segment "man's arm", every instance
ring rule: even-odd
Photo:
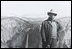
[[[41,35],[42,41],[46,41],[45,34],[45,28],[44,30],[45,25],[44,27],[44,21],[41,26]]]
[[[57,38],[60,39],[61,39],[61,37],[64,32],[63,33],[63,28],[59,22],[57,22],[57,28],[58,26],[57,31]]]
[[[57,23],[58,25],[57,32],[63,31],[61,30],[63,29],[60,23],[58,22]]]

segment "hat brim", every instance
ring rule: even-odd
[[[52,15],[57,16],[57,14],[55,13],[48,12],[48,15]]]

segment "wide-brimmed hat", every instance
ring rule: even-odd
[[[50,11],[51,12],[46,13],[49,15],[52,15],[57,16],[57,13],[53,12],[52,8]]]

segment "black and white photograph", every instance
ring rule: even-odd
[[[1,48],[71,48],[71,1],[1,1]]]

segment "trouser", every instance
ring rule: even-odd
[[[48,41],[42,41],[42,48],[50,48],[50,40],[46,40]]]
[[[42,47],[44,48],[48,47],[46,48],[57,48],[57,39],[51,38],[51,39],[45,42],[43,42]]]
[[[50,48],[57,48],[57,39],[55,38],[51,38],[51,41]]]

